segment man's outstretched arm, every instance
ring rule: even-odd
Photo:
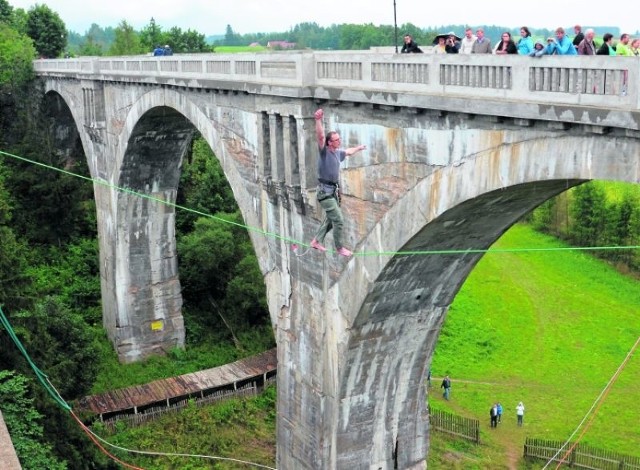
[[[350,156],[362,150],[364,150],[366,149],[366,145],[362,145],[362,144],[355,147],[347,148],[345,151],[346,155],[349,156]]]

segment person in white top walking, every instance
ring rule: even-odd
[[[525,408],[522,402],[519,402],[519,403],[516,408],[517,419],[517,423],[518,427],[523,425],[523,420]]]

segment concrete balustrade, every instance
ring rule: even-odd
[[[304,51],[297,52],[178,55],[169,58],[140,56],[39,60],[33,62],[38,75],[76,76],[87,73],[108,80],[127,80],[146,83],[163,83],[182,86],[209,88],[211,80],[280,87],[280,91],[269,90],[271,94],[291,95],[291,86],[302,90],[295,95],[322,97],[323,89],[356,89],[374,92],[410,93],[414,95],[441,94],[507,101],[524,101],[536,103],[599,106],[620,109],[637,109],[639,104],[640,60],[634,57],[609,57],[553,56],[534,58],[520,56],[470,55],[401,55],[393,53]]]

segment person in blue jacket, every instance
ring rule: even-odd
[[[164,49],[159,45],[158,45],[154,48],[153,55],[154,56],[163,56],[164,54]]]
[[[525,55],[529,55],[534,51],[534,46],[529,29],[524,25],[520,30],[521,37],[517,44],[517,48],[518,54]]]
[[[563,28],[561,27],[556,29],[556,36],[555,40],[547,45],[547,54],[568,55],[577,55],[577,51],[571,40],[567,37]]]

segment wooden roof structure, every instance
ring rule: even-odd
[[[277,349],[275,348],[260,354],[218,367],[165,379],[158,380],[146,384],[115,390],[101,394],[85,397],[78,400],[74,407],[76,411],[91,412],[99,415],[127,410],[136,410],[140,407],[169,400],[173,398],[189,396],[226,387],[235,387],[239,383],[262,378],[268,374],[274,375],[277,369]]]

